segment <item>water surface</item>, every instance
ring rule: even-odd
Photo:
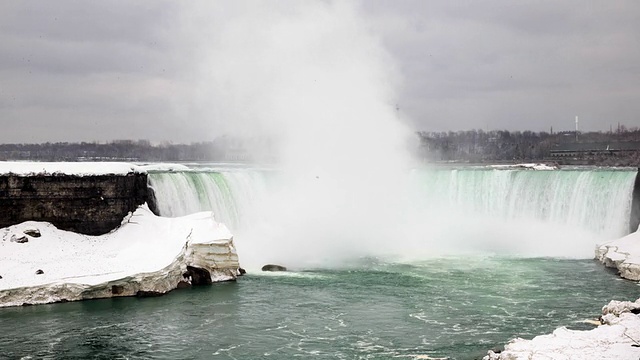
[[[456,359],[474,359],[486,354],[486,350],[503,344],[515,336],[530,338],[562,326],[577,329],[591,329],[580,320],[598,317],[601,307],[611,299],[635,300],[639,289],[636,283],[622,280],[593,260],[573,260],[546,258],[527,259],[492,257],[452,257],[407,264],[386,263],[369,258],[341,269],[319,269],[294,273],[250,274],[234,282],[173,292],[166,296],[146,299],[125,298],[0,309],[0,358],[91,359],[290,359],[296,357],[322,359],[371,359],[412,358],[419,355],[446,356]]]

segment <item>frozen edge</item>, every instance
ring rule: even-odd
[[[240,270],[232,235],[224,225],[216,222],[211,212],[199,213],[180,218],[163,218],[155,216],[146,206],[142,206],[125,218],[121,227],[109,234],[93,237],[59,230],[49,223],[31,221],[5,228],[0,231],[0,307],[27,305],[126,296],[152,296],[164,294],[176,288],[191,285],[192,281],[186,266],[207,270],[213,282],[236,280]],[[14,241],[26,231],[36,229],[41,232],[41,236],[36,238],[28,236],[26,244]],[[37,275],[33,272],[37,268],[46,269],[45,274]]]

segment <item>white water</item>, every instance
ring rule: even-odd
[[[398,223],[402,201],[406,198],[397,176],[406,173],[411,163],[406,149],[410,139],[415,139],[413,132],[403,124],[401,113],[397,109],[397,89],[401,81],[395,63],[362,15],[359,1],[284,1],[270,3],[238,1],[220,3],[199,2],[186,21],[196,27],[207,24],[197,35],[204,51],[197,57],[204,62],[196,70],[199,76],[195,101],[211,111],[199,117],[216,123],[216,135],[229,131],[242,137],[269,138],[280,174],[278,185],[264,195],[270,199],[259,202],[251,212],[251,226],[235,232],[245,240],[236,242],[246,261],[252,253],[259,257],[282,256],[286,248],[288,260],[304,263],[362,253],[363,248],[378,249],[382,240],[395,236],[396,230],[386,223]],[[251,154],[260,159],[265,152],[254,148]],[[383,163],[388,172],[378,171]]]
[[[372,196],[370,206],[375,207],[352,218],[365,220],[352,225],[366,228],[342,233],[343,228],[325,229],[308,225],[313,219],[299,227],[289,220],[297,218],[285,209],[282,221],[277,221],[280,208],[279,197],[287,192],[278,179],[280,174],[245,169],[235,171],[156,173],[150,175],[150,184],[155,190],[161,215],[174,216],[210,209],[236,233],[238,246],[248,253],[246,257],[257,264],[276,261],[301,265],[334,263],[353,256],[397,256],[410,259],[461,253],[502,254],[524,256],[553,256],[591,258],[595,243],[628,234],[630,211],[635,171],[585,170],[552,171],[464,169],[413,170],[408,184],[399,182],[393,186],[405,186],[404,191],[412,196],[390,205],[385,197]],[[368,223],[365,214],[376,209],[389,218],[388,222],[381,224]],[[295,238],[292,242],[272,241],[274,236],[286,237],[289,233],[302,234],[306,231],[309,235]],[[323,225],[332,221],[332,213],[318,219],[317,223]],[[350,206],[348,196],[343,203],[335,206]],[[388,194],[399,193],[392,187]],[[327,234],[334,234],[335,238],[326,238]],[[348,209],[359,212],[358,206]],[[382,233],[376,233],[381,228],[387,229]],[[371,236],[365,240],[358,236]]]

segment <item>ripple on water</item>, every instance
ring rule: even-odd
[[[602,305],[612,298],[631,299],[637,296],[637,284],[617,280],[616,275],[602,270],[601,266],[590,261],[531,259],[485,258],[481,259],[440,259],[418,263],[399,264],[370,261],[358,268],[315,270],[308,272],[252,274],[233,283],[176,291],[164,297],[145,299],[113,299],[32,307],[0,309],[0,344],[4,356],[17,359],[25,357],[54,359],[115,358],[141,359],[208,358],[234,359],[310,357],[348,359],[379,359],[426,356],[465,359],[481,356],[487,349],[505,343],[514,336],[528,337],[549,332],[559,326],[588,327],[579,320],[597,317]]]

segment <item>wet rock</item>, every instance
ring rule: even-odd
[[[246,274],[246,270],[242,268],[238,268],[238,272],[240,276],[242,276]]]
[[[192,284],[186,281],[179,281],[176,287],[178,289],[190,288]]]
[[[38,275],[44,274],[44,271],[40,269],[39,269],[37,270],[36,270],[35,274]]]
[[[28,229],[23,232],[24,234],[35,238],[39,238],[41,235],[40,231],[37,229]]]
[[[0,274],[0,279],[2,279],[2,276]]]
[[[264,265],[261,269],[263,271],[269,271],[274,272],[283,271],[287,271],[287,268],[283,266],[274,264],[266,264],[268,265]]]

